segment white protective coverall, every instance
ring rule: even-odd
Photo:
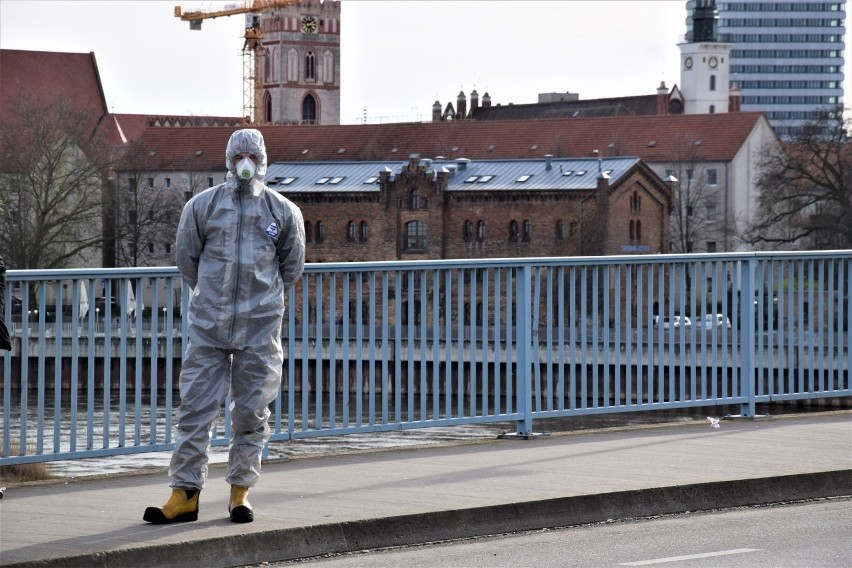
[[[227,180],[192,197],[183,208],[176,239],[176,263],[185,281],[191,288],[188,316],[188,342],[180,376],[180,397],[178,435],[170,466],[171,488],[203,489],[207,476],[210,433],[229,388],[231,397],[231,443],[227,483],[247,487],[255,485],[260,473],[262,449],[269,437],[269,407],[280,391],[283,357],[281,333],[286,294],[301,276],[304,267],[305,237],[302,213],[294,203],[264,185],[267,159],[262,133],[251,128],[233,132],[226,147]],[[240,181],[235,175],[234,156],[247,151],[257,157],[257,170],[252,180]]]

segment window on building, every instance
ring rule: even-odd
[[[410,198],[409,206],[411,210],[416,210],[420,208],[420,201],[419,192],[416,188],[412,189],[409,196]]]
[[[555,232],[557,241],[558,240],[563,240],[564,238],[564,222],[561,220],[557,220],[556,225]]]
[[[529,242],[531,239],[532,226],[531,221],[525,220],[523,223],[523,241]]]
[[[309,50],[305,56],[305,79],[309,81],[315,80],[315,57],[313,52]]]
[[[713,253],[717,252],[717,243],[714,241],[708,241],[706,244],[707,248],[707,252]]]
[[[716,89],[716,76],[712,74],[709,78],[709,90],[711,91],[715,91]]]
[[[426,225],[421,221],[411,221],[405,224],[405,236],[404,249],[407,251],[426,251]]]
[[[302,104],[302,122],[306,124],[313,124],[317,122],[317,103],[315,98],[311,95],[308,95],[304,97]]]
[[[164,251],[166,254],[170,254],[171,252],[171,243],[165,243],[164,246]]]
[[[718,184],[718,174],[716,168],[711,168],[706,170],[707,185],[712,185],[714,186]]]
[[[165,185],[165,188],[171,188],[171,178],[167,177],[164,181]]]
[[[473,236],[473,231],[472,224],[470,220],[465,220],[463,227],[463,238],[464,242],[468,242],[472,240]]]
[[[636,220],[635,227],[635,238],[637,241],[641,241],[642,237],[641,232],[641,220]]]
[[[323,242],[325,238],[325,226],[323,222],[319,221],[316,225],[316,242]]]
[[[519,235],[519,229],[518,224],[516,220],[511,220],[509,224],[509,242],[517,242]]]
[[[312,226],[311,222],[307,221],[304,222],[304,223],[306,239],[306,242],[312,242],[313,239]]]
[[[362,221],[360,224],[360,233],[359,237],[361,242],[366,242],[369,237],[369,227],[367,221]]]
[[[356,227],[354,221],[349,221],[347,227],[347,242],[354,242],[356,237]]]
[[[482,219],[478,222],[477,229],[477,240],[482,243],[485,239],[486,234],[485,229],[485,223]]]
[[[148,243],[147,247],[148,251],[149,254],[153,254],[155,250],[155,247],[153,243]]]
[[[208,187],[212,187],[214,184],[214,182],[213,177],[208,177],[207,180],[207,185]]]
[[[686,170],[687,180],[692,181],[693,177],[693,173],[694,173],[693,169],[688,169]]]
[[[715,113],[715,105],[710,105],[709,108],[709,113],[711,114]]]
[[[128,189],[129,193],[136,193],[137,189],[137,183],[136,179],[132,178],[128,178]]]
[[[635,239],[635,227],[634,220],[630,220],[629,223],[629,240],[632,241]]]
[[[148,186],[149,188],[153,188],[154,186],[154,179],[153,177],[149,177],[148,180]]]

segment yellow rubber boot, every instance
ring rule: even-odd
[[[230,521],[237,523],[247,523],[253,521],[253,510],[247,499],[249,488],[242,486],[232,485],[230,496],[229,505]]]
[[[181,522],[196,521],[198,517],[200,490],[194,489],[173,488],[171,496],[165,504],[161,507],[148,507],[143,516],[143,520],[153,524],[167,524],[177,522]]]

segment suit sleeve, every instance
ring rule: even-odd
[[[297,207],[290,205],[288,208],[287,227],[278,244],[279,272],[283,281],[285,294],[294,286],[301,276],[304,268],[305,254],[305,239],[304,224],[301,212]]]
[[[194,199],[186,204],[182,213],[177,232],[176,241],[176,264],[182,276],[189,287],[194,289],[197,283],[199,261],[204,244],[203,237],[203,220],[199,220],[195,204],[198,202]]]

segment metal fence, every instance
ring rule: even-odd
[[[309,264],[299,285],[290,291],[282,338],[286,354],[281,392],[272,409],[272,441],[346,434],[499,422],[515,423],[518,436],[533,435],[535,420],[592,414],[736,405],[744,416],[754,416],[756,403],[850,396],[849,366],[852,277],[852,250],[812,253],[748,253],[405,262]],[[178,400],[177,385],[187,326],[185,307],[190,295],[175,268],[9,270],[5,320],[13,336],[13,350],[2,354],[2,465],[169,450],[173,447]],[[229,423],[227,402],[212,444],[228,445]]]

